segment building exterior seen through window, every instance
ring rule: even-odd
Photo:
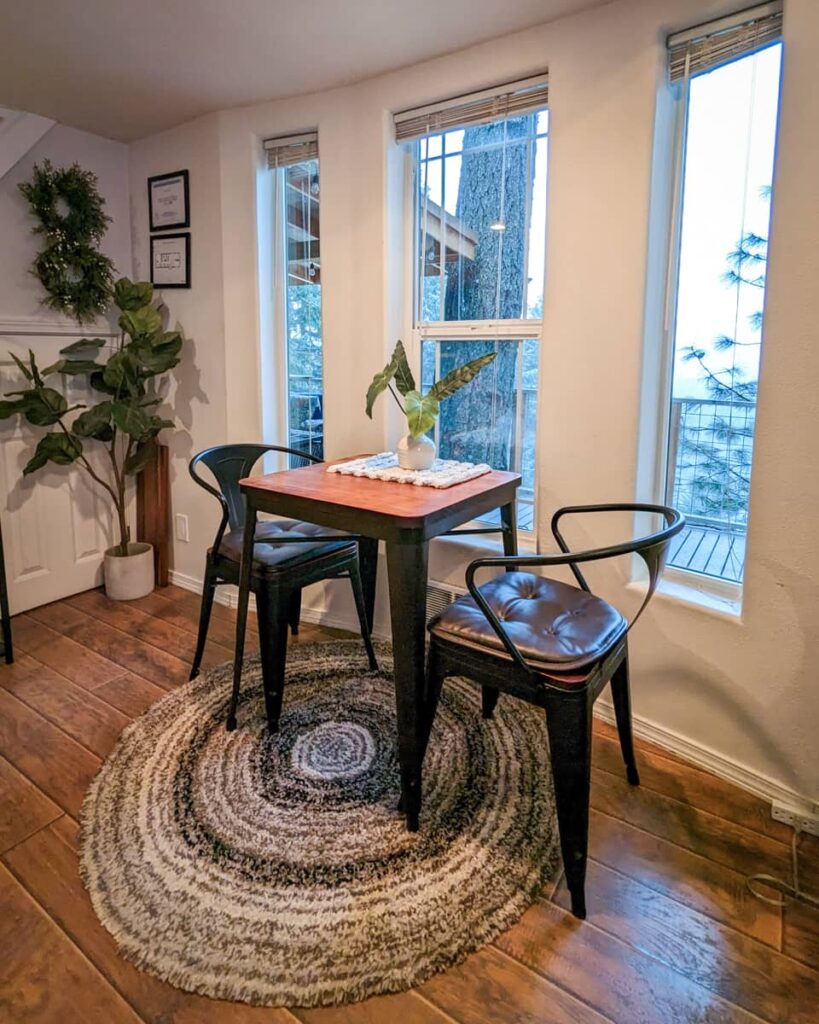
[[[286,267],[285,300],[287,383],[288,445],[322,458],[324,449],[323,422],[322,327],[320,238],[320,181],[318,160],[310,160],[281,168],[276,172],[283,177],[284,191]]]
[[[440,457],[490,464],[494,468],[521,472],[523,479],[519,499],[519,527],[531,531],[534,519],[537,380],[542,323],[546,229],[548,111],[543,111],[427,136],[413,143],[415,162],[415,329],[421,357],[421,377],[424,390],[453,368],[487,352],[497,352],[496,360],[468,386],[442,405],[435,436]]]

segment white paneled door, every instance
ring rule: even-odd
[[[20,416],[0,421],[0,503],[8,587],[12,615],[98,585],[102,582],[102,559],[112,535],[112,510],[108,498],[79,466],[61,467],[49,465],[24,478],[22,472],[39,439],[49,428],[30,427]],[[19,370],[9,355],[9,351],[25,360],[31,347],[41,368],[57,360],[60,348],[83,336],[101,337],[93,328],[87,334],[44,321],[0,322],[0,390],[4,394],[26,385]],[[80,377],[68,379],[70,404],[93,404],[103,397],[97,392],[91,391]],[[100,446],[91,441],[86,448],[90,461],[104,471],[107,457]]]

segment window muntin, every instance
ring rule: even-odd
[[[743,580],[764,299],[768,235],[782,45],[778,43],[682,82],[682,100],[686,115],[681,159],[683,169],[675,293],[670,297],[673,311],[673,359],[665,497],[687,515],[688,527],[676,540],[668,562],[672,566],[738,584]]]
[[[284,229],[284,297],[287,371],[286,396],[288,445],[323,458],[322,304],[321,295],[320,225],[320,193],[319,160],[312,159],[281,168],[275,172],[281,176]]]
[[[519,528],[534,529],[536,413],[538,365],[542,325],[546,224],[548,111],[541,111],[429,136],[415,142],[415,331],[421,358],[421,377],[424,390],[449,370],[490,350],[497,353],[496,360],[462,391],[443,403],[434,434],[440,457],[488,463],[495,468],[521,472],[523,480],[519,495]]]

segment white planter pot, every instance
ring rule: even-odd
[[[426,470],[430,468],[436,456],[436,448],[434,442],[426,434],[416,438],[409,434],[400,440],[396,450],[400,467],[409,470]]]
[[[113,600],[134,600],[150,594],[154,587],[154,562],[152,545],[144,542],[129,543],[127,556],[118,555],[116,546],[105,551],[104,564],[104,579],[106,595]]]

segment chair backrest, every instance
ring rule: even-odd
[[[254,466],[267,452],[276,452],[289,456],[289,468],[295,468],[322,461],[311,454],[281,446],[251,443],[247,444],[230,444],[211,447],[195,455],[189,463],[189,472],[196,482],[220,501],[223,509],[223,519],[220,534],[228,524],[231,530],[243,529],[246,511],[245,499],[239,487],[239,481],[251,475]],[[198,474],[197,467],[201,462],[208,468],[217,482],[218,490]]]
[[[468,590],[512,658],[524,671],[532,670],[505,630],[500,620],[488,604],[475,582],[476,571],[483,568],[504,568],[509,569],[568,566],[582,589],[592,592],[578,565],[631,554],[637,554],[646,565],[649,577],[646,593],[640,607],[628,623],[625,633],[630,631],[642,614],[655,591],[666,562],[671,541],[685,527],[685,517],[677,510],[668,506],[639,503],[611,503],[605,504],[563,507],[553,515],[551,523],[552,532],[560,548],[560,554],[487,557],[473,560],[466,569],[466,581]],[[665,525],[654,533],[608,547],[572,552],[558,526],[563,516],[602,512],[626,512],[636,514],[652,514],[661,516]]]

